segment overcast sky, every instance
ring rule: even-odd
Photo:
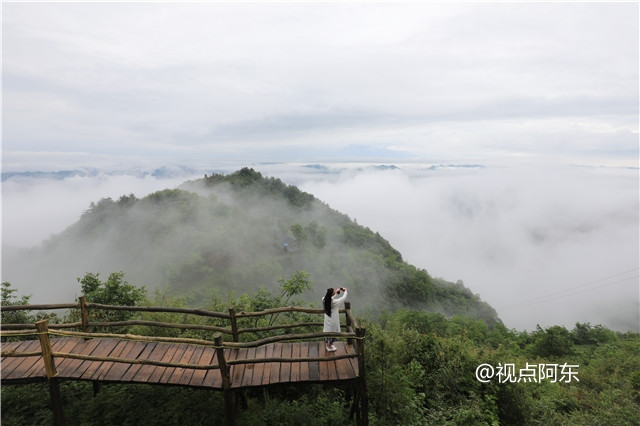
[[[70,168],[75,166],[224,161],[360,160],[383,159],[577,164],[638,166],[638,3],[216,3],[2,3],[3,170],[8,171]]]

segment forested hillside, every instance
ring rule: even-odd
[[[47,285],[61,288],[60,280],[72,281],[88,272],[110,273],[123,270],[130,281],[151,289],[170,289],[171,293],[185,298],[190,305],[197,306],[214,293],[228,297],[261,288],[276,289],[279,281],[299,271],[305,271],[316,285],[315,291],[306,295],[306,302],[318,304],[326,288],[340,285],[349,288],[354,307],[360,312],[378,316],[381,312],[407,308],[437,312],[449,317],[456,314],[482,319],[490,326],[499,321],[496,312],[460,282],[454,283],[432,277],[427,272],[404,262],[400,253],[382,236],[334,210],[313,196],[277,179],[265,177],[252,169],[245,168],[229,175],[216,174],[183,184],[180,188],[160,191],[139,199],[132,195],[124,195],[116,200],[107,198],[91,204],[76,223],[38,248],[11,259],[10,270],[21,269],[21,279],[9,278],[19,288],[22,280],[43,282],[43,293]],[[71,293],[63,302],[74,298]]]
[[[359,315],[358,322],[366,327],[365,355],[370,425],[640,425],[640,340],[637,333],[616,333],[601,326],[578,322],[571,331],[559,325],[527,333],[510,330],[498,322],[490,329],[484,321],[458,316],[448,319],[438,313],[401,309],[394,313],[381,315],[376,322]],[[103,383],[97,395],[89,382],[64,381],[60,384],[66,421],[70,425],[160,424],[165,425],[225,425],[223,392],[200,389],[134,384]],[[243,393],[246,404],[238,410],[237,425],[347,425],[356,423],[350,416],[350,389],[348,385],[299,384],[288,386],[250,389]],[[124,281],[122,273],[112,273],[105,282],[93,274],[87,274],[79,284],[88,301],[97,303],[183,307],[185,301],[162,292],[152,295]],[[2,387],[2,425],[52,424],[53,417],[46,383]],[[230,303],[240,310],[252,311],[282,305],[288,298],[262,290],[227,300],[213,296],[204,306],[205,310],[224,311]],[[156,329],[146,326],[133,326],[118,331],[124,333],[178,337],[206,337],[190,330]],[[19,296],[9,283],[2,283],[2,305],[28,304],[29,296]],[[38,317],[26,312],[2,312],[2,324],[35,322]],[[147,313],[140,319],[152,320],[161,315],[164,320],[184,321],[184,314]],[[494,374],[478,375],[479,369],[490,366]],[[104,320],[104,313],[99,312],[96,319]],[[121,321],[130,317],[110,318]]]

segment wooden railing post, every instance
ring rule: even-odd
[[[224,349],[222,345],[221,333],[216,333],[214,340],[216,348],[216,352],[222,380],[225,408],[225,420],[227,425],[234,425],[235,423],[234,406],[230,387],[230,372],[224,356]]]
[[[359,386],[359,397],[361,410],[358,419],[358,424],[366,426],[368,425],[368,401],[366,384],[365,363],[364,343],[365,344],[364,338],[366,333],[365,327],[356,327],[356,350],[358,362]]]
[[[57,425],[64,425],[65,423],[64,415],[62,405],[62,400],[60,394],[59,384],[56,376],[58,375],[52,353],[52,349],[48,332],[48,320],[42,320],[35,323],[36,325],[42,352],[42,356],[48,381],[52,406],[54,414],[54,423]]]
[[[79,298],[81,315],[82,329],[85,333],[89,331],[88,309],[85,296],[80,296]]]
[[[51,345],[48,332],[48,320],[42,320],[35,323],[38,332],[39,340],[41,345],[43,361],[44,361],[47,378],[52,378],[58,375],[53,358]]]
[[[234,342],[238,342],[239,340],[239,336],[237,322],[236,316],[235,309],[234,307],[230,307],[228,308],[230,317],[232,333],[233,340]]]

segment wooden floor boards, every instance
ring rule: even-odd
[[[124,382],[178,385],[196,387],[222,388],[222,377],[219,369],[199,369],[132,364],[108,361],[97,361],[62,358],[54,358],[59,378],[105,382]],[[209,365],[218,366],[214,347],[177,343],[140,342],[111,339],[89,339],[64,337],[51,339],[54,352],[140,360],[151,360],[203,366]],[[357,379],[358,375],[358,364],[355,358],[337,360],[290,362],[260,362],[230,365],[231,388],[235,389],[301,382],[331,382]],[[308,342],[278,342],[254,348],[224,349],[226,362],[251,359],[256,361],[273,358],[312,358],[354,354],[356,348],[343,342],[336,342],[337,352],[327,352],[322,341]],[[3,384],[9,384],[46,379],[42,356],[17,357],[3,356],[0,365],[0,373]],[[2,344],[2,351],[13,350],[17,352],[36,352],[41,349],[37,340],[17,342],[6,342]]]

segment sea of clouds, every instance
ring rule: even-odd
[[[57,175],[19,174],[2,176],[2,251],[37,245],[74,223],[92,202],[132,194],[141,197],[158,190],[177,187],[186,180],[201,177],[206,173],[229,173],[245,165],[299,187],[365,226],[379,233],[401,252],[405,260],[437,277],[452,281],[462,280],[467,287],[493,306],[508,327],[527,330],[559,324],[572,328],[576,322],[599,323],[620,331],[640,330],[639,279],[639,199],[638,168],[618,168],[521,166],[502,167],[478,165],[332,163],[322,164],[266,164],[218,165],[206,168],[179,168],[112,172],[86,171]],[[12,283],[22,291],[38,295],[31,283]]]

